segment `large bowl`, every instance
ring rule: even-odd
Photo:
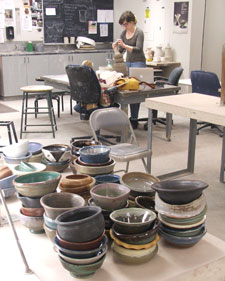
[[[175,180],[171,181],[163,181],[153,184],[152,187],[156,192],[158,192],[159,197],[164,201],[169,204],[173,204],[177,205],[190,203],[191,202],[195,200],[201,196],[203,190],[208,187],[208,184],[204,182],[195,180]]]
[[[55,192],[61,177],[60,173],[54,172],[36,172],[38,173],[33,173],[21,176],[18,177],[13,180],[13,183],[15,187],[19,193],[25,196],[32,197],[40,197],[46,194],[53,192]]]
[[[17,192],[17,198],[21,201],[23,206],[29,208],[40,208],[43,206],[40,203],[40,198],[42,197],[32,197],[24,196],[21,194]]]
[[[64,212],[74,208],[78,208],[84,206],[85,204],[85,200],[80,196],[75,194],[63,192],[58,193],[56,192],[54,193],[47,194],[42,197],[40,201],[41,204],[45,210],[46,215],[50,218],[54,220],[56,219],[56,217]]]
[[[28,140],[20,140],[19,142],[6,146],[2,148],[2,151],[6,157],[11,158],[19,158],[23,157],[28,154],[28,150],[29,142]]]
[[[123,208],[127,202],[130,191],[131,190],[127,187],[120,184],[112,183],[102,183],[104,184],[99,184],[93,187],[90,191],[91,196],[93,199],[94,203],[98,206],[99,206],[105,210],[109,210],[109,211],[121,208]]]
[[[21,222],[25,227],[29,228],[29,229],[32,233],[36,233],[36,234],[45,232],[44,231],[43,226],[44,219],[43,221],[43,216],[35,217],[31,216],[27,216],[23,214],[22,213],[20,209],[19,217]]]
[[[70,154],[71,149],[69,145],[61,144],[55,144],[51,145],[45,146],[42,148],[42,151],[46,159],[51,162],[61,162],[66,161],[71,159],[71,152]]]
[[[81,148],[89,146],[98,145],[99,143],[94,140],[86,139],[78,139],[80,140],[75,140],[71,141],[72,154],[78,156],[80,156],[80,152],[79,152]]]
[[[4,154],[3,153],[3,157],[6,163],[11,164],[19,164],[22,162],[20,161],[27,162],[28,162],[32,155],[29,151],[25,156],[17,157],[9,157]]]
[[[100,236],[104,230],[105,226],[105,222],[100,207],[88,206],[83,207],[65,212],[56,218],[57,227],[57,231],[60,237],[65,240],[72,242],[85,242],[93,240]]]
[[[84,147],[80,149],[80,156],[82,161],[86,163],[105,163],[110,160],[109,159],[110,148],[108,146],[100,145],[96,145],[94,146]]]
[[[130,194],[135,197],[143,195],[144,196],[149,196],[151,197],[155,195],[155,191],[152,189],[152,185],[159,182],[159,179],[147,173],[137,172],[131,172],[123,175],[120,180],[123,185],[125,185],[131,189],[131,193]]]
[[[117,230],[121,233],[127,234],[134,233],[140,233],[148,230],[150,226],[154,221],[156,219],[156,215],[153,211],[145,209],[139,208],[128,208],[124,209],[121,209],[113,211],[110,215],[110,219],[116,223],[116,226]]]

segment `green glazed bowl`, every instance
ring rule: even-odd
[[[18,177],[13,180],[13,183],[17,191],[21,194],[25,196],[32,197],[41,197],[46,194],[50,193],[55,192],[61,177],[61,174],[57,172],[38,172],[36,173],[32,173],[24,175]]]

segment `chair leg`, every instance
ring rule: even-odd
[[[72,97],[70,95],[70,114],[73,115],[72,106]]]
[[[35,118],[37,118],[38,108],[38,100],[37,98],[34,102],[35,112]]]
[[[148,173],[147,165],[144,159],[144,158],[141,159],[142,161],[146,172]]]
[[[127,173],[129,168],[129,161],[128,163],[127,161],[126,168],[125,172]]]

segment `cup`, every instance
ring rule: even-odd
[[[30,40],[27,44],[27,51],[29,52],[33,52],[33,45],[31,41]]]

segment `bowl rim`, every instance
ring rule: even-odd
[[[117,183],[100,183],[102,184],[98,184],[91,188],[90,191],[91,197],[94,199],[92,196],[92,195],[102,199],[109,200],[113,200],[118,199],[124,196],[129,195],[130,191],[131,190],[127,187],[121,184]],[[105,186],[112,186],[113,190],[114,188],[115,190],[116,186],[123,186],[121,187],[125,188],[125,192],[117,196],[112,197],[108,197],[103,195],[96,194],[95,191],[104,187]]]
[[[12,157],[6,156],[3,152],[3,158],[10,161],[11,160],[18,160],[27,159],[31,157],[32,155],[32,153],[28,151],[26,154],[26,155],[18,157]]]
[[[58,172],[52,171],[43,171],[41,172],[35,172],[24,175],[18,176],[14,179],[13,180],[13,184],[16,186],[23,187],[24,184],[28,184],[34,187],[38,184],[44,183],[45,181],[45,184],[50,183],[50,182],[60,180],[61,176],[62,175]],[[30,182],[18,182],[18,178],[19,179],[26,177],[29,177],[33,175],[44,174],[48,174],[46,173],[51,174],[53,174],[51,175],[55,174],[55,177],[44,181]]]
[[[109,154],[111,149],[110,148],[109,146],[103,145],[91,145],[93,146],[88,146],[80,148],[79,153],[82,154],[86,156],[97,156],[99,154]],[[104,148],[105,150],[105,151],[97,153],[87,153],[86,150],[94,149],[98,149],[99,148]]]
[[[68,151],[71,150],[70,146],[66,144],[51,144],[49,145],[44,146],[43,145],[42,150],[47,150],[49,152],[56,152],[58,151],[53,151],[46,149],[49,147],[53,147],[54,146],[59,147],[63,147],[67,149],[64,151],[63,152],[67,151],[68,149]]]

